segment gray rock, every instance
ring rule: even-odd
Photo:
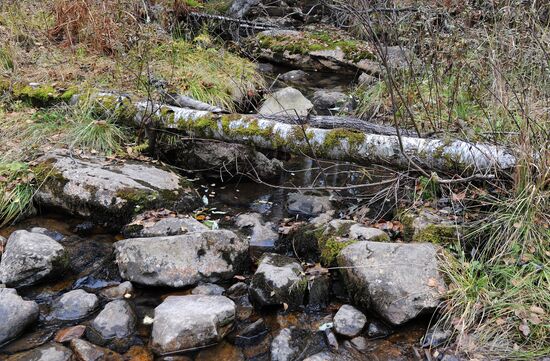
[[[374,321],[369,323],[367,331],[367,335],[372,338],[376,338],[389,336],[392,332],[392,330],[381,322]]]
[[[349,229],[349,237],[352,239],[356,239],[362,241],[373,241],[386,242],[390,241],[388,234],[378,228],[370,227],[360,224],[353,224]]]
[[[63,346],[57,343],[51,343],[39,347],[29,351],[14,355],[9,358],[9,361],[72,361],[74,360],[72,351],[66,347]]]
[[[436,327],[432,327],[432,328],[428,330],[426,334],[423,338],[421,344],[423,348],[436,348],[442,345],[451,337],[452,333],[450,330],[444,330],[440,328]]]
[[[187,296],[168,296],[155,310],[152,334],[152,347],[155,352],[161,354],[180,351],[213,344],[219,342],[231,329],[235,316],[235,303],[228,298],[223,296],[189,295]]]
[[[132,283],[127,281],[118,285],[106,288],[101,290],[100,294],[104,297],[110,300],[129,298],[134,295],[134,289]]]
[[[368,342],[366,338],[360,336],[358,337],[354,337],[351,341],[352,346],[358,350],[360,351],[364,351],[367,350],[368,344]]]
[[[288,196],[287,205],[289,213],[294,214],[299,214],[307,216],[317,216],[321,214],[332,210],[333,208],[331,204],[329,196],[323,196],[307,195],[299,193],[289,193]]]
[[[94,294],[89,293],[80,289],[70,291],[64,294],[57,300],[54,302],[53,309],[51,316],[56,319],[63,320],[77,320],[83,318],[95,310],[98,305],[98,297]]]
[[[321,111],[325,111],[330,109],[342,107],[350,98],[344,93],[336,91],[322,90],[317,90],[313,95],[312,101],[314,105],[316,110]]]
[[[238,346],[240,347],[256,343],[260,339],[268,333],[268,329],[265,322],[263,318],[259,318],[259,319],[240,330],[236,333],[235,340]]]
[[[58,242],[62,241],[65,238],[64,235],[56,231],[49,230],[45,228],[41,227],[33,227],[28,231],[32,233],[37,233],[45,235],[53,239]]]
[[[70,346],[79,361],[95,361],[110,360],[108,361],[122,360],[122,356],[108,349],[97,346],[91,343],[81,339],[76,338],[70,341]]]
[[[178,235],[209,230],[205,225],[191,217],[168,217],[155,221],[145,220],[139,215],[129,224],[123,228],[123,235],[128,238],[150,237]]]
[[[326,345],[322,333],[312,333],[306,330],[290,327],[292,328],[287,328],[281,329],[277,335],[273,338],[270,349],[271,357],[271,361],[286,361],[303,360],[326,349]]]
[[[95,318],[91,323],[89,328],[87,328],[86,333],[87,338],[94,343],[100,345],[116,344],[116,349],[125,349],[129,345],[125,345],[125,341],[129,339],[134,334],[137,321],[136,315],[128,302],[124,300],[115,300],[106,304],[104,308]]]
[[[224,288],[218,285],[210,283],[202,283],[204,284],[200,284],[190,292],[194,295],[221,295],[225,292]]]
[[[238,298],[247,294],[248,294],[248,286],[246,283],[242,282],[237,282],[227,289],[226,293],[227,297],[229,297],[233,299]]]
[[[320,275],[308,276],[308,308],[319,309],[326,307],[330,303],[330,299],[331,279],[329,274],[318,274]]]
[[[278,239],[278,233],[274,231],[275,225],[271,222],[264,223],[261,214],[257,213],[246,213],[238,216],[236,220],[236,226],[242,229],[251,229],[250,242],[250,246],[257,247],[272,247]]]
[[[331,220],[333,220],[335,212],[334,210],[331,210],[324,213],[322,213],[315,217],[310,219],[309,223],[316,227],[319,227],[327,225]]]
[[[38,166],[45,169],[50,175],[39,189],[35,198],[40,205],[59,208],[72,214],[91,218],[96,221],[117,228],[129,221],[132,215],[141,210],[163,208],[167,208],[179,211],[193,210],[200,202],[198,195],[185,179],[174,173],[160,168],[151,164],[128,161],[122,162],[115,162],[99,157],[89,157],[85,159],[71,157],[66,153],[59,151],[39,158]]]
[[[266,306],[273,306],[285,304],[292,309],[297,307],[302,304],[307,285],[307,281],[302,274],[302,268],[298,262],[291,258],[273,253],[264,254],[256,271],[252,279],[249,289],[249,294],[252,301],[261,307]]]
[[[361,332],[365,325],[367,320],[366,316],[362,312],[358,310],[354,307],[350,305],[342,305],[334,317],[334,323],[335,331],[339,334],[349,337],[355,337]]]
[[[291,87],[286,87],[267,96],[263,104],[260,108],[258,113],[262,115],[274,115],[294,117],[297,115],[300,116],[306,116],[313,107],[313,104],[298,90]]]
[[[227,12],[228,16],[237,18],[241,18],[245,17],[248,12],[249,12],[251,8],[257,5],[262,1],[260,0],[234,0],[231,5]]]
[[[12,233],[9,238],[0,265],[0,281],[9,286],[19,287],[31,285],[39,281],[50,274],[54,269],[58,270],[65,266],[65,250],[60,244],[51,238],[45,235],[37,233],[32,233],[24,230],[20,230]]]
[[[439,212],[425,209],[415,211],[403,212],[399,217],[404,226],[403,234],[406,241],[413,242],[447,243],[457,241],[461,232],[461,226],[457,224],[455,220]]]
[[[338,350],[339,348],[339,346],[337,338],[335,334],[331,328],[327,328],[324,332],[325,336],[325,340],[330,349],[334,350]]]
[[[279,76],[279,79],[286,82],[296,82],[302,80],[308,76],[308,74],[302,70],[292,70],[290,71],[285,73]]]
[[[23,300],[17,293],[15,289],[4,288],[0,288],[0,321],[0,344],[1,344],[16,337],[23,332],[24,329],[31,324],[36,321],[39,315],[39,308],[36,302]]]
[[[438,248],[432,244],[404,244],[377,242],[358,242],[346,247],[338,256],[338,265],[345,268],[342,273],[349,294],[355,303],[373,311],[393,325],[400,325],[422,314],[433,312],[438,305],[442,296],[446,290],[442,276],[438,270],[437,254]]]
[[[115,243],[116,258],[122,278],[145,285],[181,287],[197,284],[199,282],[216,282],[222,279],[228,279],[244,269],[248,255],[248,241],[241,239],[231,231],[223,230],[217,230],[176,236],[128,239],[120,241]]]
[[[372,85],[378,82],[379,80],[378,78],[369,74],[365,73],[361,73],[361,74],[358,79],[358,85],[361,86],[367,86]]]

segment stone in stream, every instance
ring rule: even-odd
[[[51,315],[54,318],[60,320],[77,320],[83,318],[95,310],[98,305],[99,301],[97,296],[80,289],[71,291],[64,294],[54,302],[53,309]]]
[[[258,267],[252,279],[249,290],[249,294],[252,301],[260,307],[271,306],[279,306],[285,304],[291,309],[295,309],[302,304],[307,286],[307,280],[303,275],[302,268],[300,264],[293,259],[285,256],[271,253],[265,253],[261,259]]]
[[[293,117],[300,116],[306,116],[313,107],[313,104],[298,90],[291,87],[286,87],[267,96],[263,104],[257,112],[262,115],[273,115]]]
[[[122,231],[123,235],[127,238],[151,237],[179,235],[189,233],[205,231],[210,230],[205,225],[193,218],[180,216],[179,215],[173,216],[170,214],[164,218],[157,219],[154,213],[161,213],[160,217],[162,217],[162,213],[166,213],[163,211],[149,211],[141,214],[135,217],[132,222],[125,226]]]
[[[392,329],[382,323],[378,321],[374,321],[369,323],[367,330],[367,335],[372,338],[377,338],[389,336],[392,332]]]
[[[6,361],[73,361],[74,357],[73,352],[68,348],[59,344],[55,343],[50,343],[28,351],[11,356]]]
[[[115,242],[116,259],[122,278],[144,285],[180,287],[188,286],[203,282],[215,282],[225,279],[229,279],[245,269],[248,257],[248,241],[240,239],[235,233],[227,230],[217,230],[211,231],[199,232],[176,236],[129,239]]]
[[[132,283],[128,281],[119,284],[115,286],[104,288],[106,289],[101,290],[100,295],[110,300],[127,298],[131,298],[134,293],[134,289]]]
[[[223,296],[193,295],[186,296],[168,296],[161,304],[155,308],[154,320],[152,334],[152,349],[159,354],[164,354],[211,345],[218,342],[231,330],[235,316],[235,303],[228,298]]]
[[[0,263],[0,282],[4,283],[8,286],[18,287],[29,286],[41,280],[52,273],[55,270],[60,270],[66,267],[68,262],[65,251],[63,246],[48,236],[40,233],[34,233],[23,230],[19,230],[12,233],[8,239],[4,254]]]
[[[111,160],[97,156],[82,158],[73,157],[63,151],[56,151],[39,158],[35,172],[43,183],[37,192],[35,199],[40,206],[58,208],[70,213],[91,219],[100,224],[116,229],[129,221],[134,213],[148,209],[169,208],[178,211],[185,211],[193,209],[200,204],[200,200],[192,185],[179,175],[149,163],[128,161]]]
[[[75,326],[69,327],[59,330],[56,334],[54,340],[55,341],[61,343],[63,343],[71,341],[72,339],[76,339],[81,338],[84,334],[86,330],[86,326],[84,325],[79,325]]]
[[[104,309],[97,315],[86,330],[86,337],[95,344],[103,346],[107,346],[119,352],[125,352],[130,345],[130,340],[135,331],[137,320],[135,312],[127,301],[123,300],[114,300],[105,305]]]
[[[271,361],[286,361],[303,360],[308,357],[323,351],[327,349],[323,334],[319,332],[313,333],[310,331],[291,327],[287,328],[281,329],[272,341],[270,350],[271,356]]]
[[[32,301],[27,301],[18,295],[16,289],[4,288],[0,288],[0,345],[20,335],[24,330],[28,326],[37,320],[39,315],[39,308],[36,302]]]
[[[297,214],[304,215],[310,217],[317,216],[333,209],[329,196],[324,196],[308,195],[300,193],[289,193],[287,203],[288,212],[292,214]]]
[[[336,332],[341,335],[349,337],[353,337],[358,335],[363,329],[366,323],[367,319],[365,315],[354,307],[350,305],[342,305],[334,317],[334,327]]]
[[[121,361],[123,360],[122,356],[111,350],[101,347],[95,345],[87,341],[80,339],[72,339],[70,342],[70,346],[79,361]]]
[[[352,244],[343,249],[337,258],[339,267],[344,267],[341,271],[349,294],[354,303],[375,312],[386,321],[393,325],[400,325],[422,314],[433,312],[436,308],[445,292],[446,288],[443,278],[439,271],[437,255],[438,249],[436,245],[424,243],[406,244],[364,241]]]
[[[279,79],[286,82],[296,82],[301,81],[308,76],[308,74],[302,70],[291,70],[279,76]]]
[[[461,228],[451,216],[445,215],[435,210],[423,209],[416,211],[411,211],[403,212],[399,215],[399,219],[404,226],[403,233],[404,239],[408,242],[428,242],[438,244],[448,244],[457,241],[461,232]]]
[[[322,90],[317,90],[313,95],[312,101],[314,106],[317,111],[327,111],[334,108],[339,108],[345,105],[350,99],[350,97],[344,93],[336,91]]]
[[[222,287],[212,283],[201,283],[190,292],[194,295],[222,295],[225,291],[226,290]]]
[[[275,225],[271,222],[264,222],[260,213],[245,213],[238,216],[236,220],[236,226],[242,229],[249,230],[250,234],[250,246],[254,247],[269,248],[273,246],[278,239],[278,233],[274,231]]]

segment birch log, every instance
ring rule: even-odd
[[[331,160],[346,161],[364,165],[376,164],[405,169],[411,166],[410,159],[428,171],[433,170],[466,174],[472,174],[503,171],[512,168],[517,160],[506,148],[487,144],[470,143],[459,140],[448,141],[437,139],[428,139],[406,136],[401,136],[401,142],[396,135],[371,134],[342,128],[336,129],[323,129],[301,124],[289,124],[255,115],[229,114],[218,114],[210,112],[164,105],[152,105],[146,102],[139,102],[137,106],[136,122],[141,123],[146,119],[150,120],[152,112],[158,126],[168,129],[176,129],[198,138],[219,140],[234,143],[239,143],[270,150],[277,150]]]

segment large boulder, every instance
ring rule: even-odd
[[[437,258],[438,248],[432,244],[419,243],[415,244],[404,244],[366,241],[352,244],[343,249],[337,258],[350,296],[354,302],[377,313],[384,319],[394,325],[400,325],[422,314],[433,312],[436,308],[445,292],[445,284],[442,276],[439,271]]]
[[[264,115],[275,115],[292,117],[299,116],[306,116],[313,107],[313,104],[297,89],[290,87],[286,87],[286,88],[279,90],[268,96],[259,110],[259,114]]]
[[[12,233],[9,238],[0,265],[0,282],[4,283],[8,286],[19,287],[31,285],[39,281],[52,273],[52,271],[66,267],[68,262],[65,251],[63,246],[48,236],[43,234],[30,232],[24,230],[20,230]]]
[[[28,326],[37,320],[39,313],[39,308],[36,302],[23,300],[17,293],[15,289],[0,288],[0,345],[16,337]]]
[[[123,240],[115,243],[116,258],[122,278],[145,285],[160,286],[182,287],[196,284],[200,282],[214,282],[224,279],[229,279],[239,272],[244,270],[248,256],[248,241],[241,239],[231,231],[225,230],[210,231],[191,233],[183,235],[163,237],[141,238]]]
[[[134,333],[137,323],[137,318],[135,313],[130,304],[124,300],[114,300],[105,305],[104,309],[95,317],[86,331],[86,335],[89,340],[96,344],[109,347],[121,352],[125,352],[130,345],[130,340]]]
[[[50,343],[28,351],[14,355],[8,358],[7,361],[73,361],[74,359],[73,354],[71,350],[57,343]]]
[[[129,221],[134,213],[148,209],[163,208],[185,211],[193,209],[201,204],[198,195],[187,181],[179,175],[149,163],[114,160],[99,157],[77,158],[59,151],[39,158],[35,171],[43,183],[37,192],[36,199],[39,204],[46,207],[54,207],[76,215],[90,218],[99,223],[118,228]]]
[[[254,303],[261,307],[266,306],[277,306],[285,304],[292,309],[302,305],[307,285],[307,280],[303,274],[301,265],[293,259],[285,256],[271,253],[264,254],[256,271],[252,279],[249,291],[250,297]]]
[[[54,302],[52,314],[53,318],[61,320],[77,320],[83,318],[95,310],[98,305],[99,301],[97,296],[80,289],[71,291],[64,294]]]
[[[187,296],[168,296],[155,310],[152,334],[152,346],[154,351],[159,354],[165,354],[210,345],[218,342],[231,330],[235,316],[236,311],[234,302],[228,298],[223,296],[199,295],[189,295]]]

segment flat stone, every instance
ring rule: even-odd
[[[190,292],[194,295],[221,295],[225,292],[224,288],[218,285],[210,283],[202,283],[204,284],[200,284]]]
[[[172,172],[149,163],[128,161],[115,161],[97,156],[82,158],[74,157],[63,151],[57,151],[37,159],[38,167],[44,168],[50,175],[36,193],[35,199],[41,206],[58,208],[75,215],[91,218],[99,223],[118,228],[129,221],[131,217],[136,211],[150,209],[167,208],[179,211],[184,211],[193,209],[201,203],[198,195],[183,178]]]
[[[300,116],[306,116],[313,107],[313,104],[298,90],[291,87],[287,87],[267,96],[263,104],[257,112],[262,115],[274,115],[294,117],[297,115]]]
[[[92,294],[80,289],[70,291],[64,294],[57,300],[54,302],[53,309],[51,316],[56,319],[63,320],[77,320],[83,318],[95,310],[98,305],[99,301],[96,295]]]
[[[50,343],[26,352],[14,355],[8,358],[7,361],[73,361],[73,354],[71,350],[59,344],[55,343]]]
[[[76,325],[78,326],[74,326],[62,329],[57,332],[54,339],[56,342],[63,343],[70,341],[73,339],[82,337],[84,334],[86,330],[86,326],[84,325]]]
[[[87,341],[80,339],[74,339],[70,341],[70,346],[79,361],[121,361],[123,360],[122,356],[111,350],[101,347],[95,345]]]
[[[446,291],[446,287],[442,276],[439,272],[437,256],[438,248],[432,244],[422,243],[404,244],[398,243],[370,242],[366,241],[352,244],[343,249],[337,258],[348,292],[354,303],[375,312],[392,325],[400,325],[422,314],[431,313],[435,310]]]
[[[349,232],[349,237],[352,239],[356,239],[362,241],[374,241],[387,242],[391,240],[387,233],[377,228],[372,227],[368,227],[364,225],[360,224],[355,224],[350,227]]]
[[[193,218],[180,216],[172,217],[171,216],[159,219],[146,218],[148,213],[150,214],[153,212],[146,212],[135,217],[130,224],[124,227],[123,232],[124,236],[128,238],[154,237],[161,236],[167,236],[178,235],[195,232],[200,232],[210,230],[205,225]]]
[[[274,231],[275,225],[271,222],[264,222],[260,213],[245,213],[238,216],[236,220],[236,226],[242,229],[250,229],[250,246],[255,247],[272,247],[278,239],[279,237],[278,233]]]
[[[365,325],[367,320],[366,316],[362,312],[358,310],[354,307],[350,305],[342,305],[334,317],[334,323],[335,331],[340,334],[344,336],[351,337],[357,336],[361,332]]]
[[[63,267],[65,252],[63,246],[48,236],[43,234],[29,232],[24,230],[20,230],[12,233],[8,239],[4,254],[0,263],[0,282],[4,283],[8,286],[20,287],[31,285],[41,280],[52,273],[55,269],[59,270]]]
[[[264,254],[256,271],[252,279],[249,290],[249,294],[252,301],[261,307],[281,305],[285,304],[292,309],[297,307],[302,304],[307,285],[307,281],[302,275],[302,268],[298,262],[291,258],[273,253]]]
[[[306,195],[299,193],[289,193],[288,196],[287,205],[289,213],[294,214],[299,214],[307,216],[317,216],[321,214],[329,211],[333,209],[329,197],[325,196]]]
[[[199,232],[176,236],[126,239],[115,243],[116,259],[122,278],[142,285],[181,287],[193,285],[201,282],[216,282],[223,279],[229,279],[239,272],[244,270],[248,257],[248,241],[241,239],[231,231],[225,230]]]
[[[186,296],[168,296],[161,304],[155,308],[155,313],[152,334],[152,349],[159,354],[170,353],[204,346],[219,342],[231,329],[235,316],[235,303],[228,298],[223,296],[193,295]]]
[[[16,289],[4,288],[0,288],[0,321],[0,345],[20,335],[25,328],[37,320],[39,315],[39,308],[36,302],[32,301],[26,301],[18,295]]]
[[[128,281],[121,283],[118,285],[106,288],[101,290],[100,294],[104,297],[110,300],[119,299],[131,298],[134,293],[134,289],[132,283]]]

